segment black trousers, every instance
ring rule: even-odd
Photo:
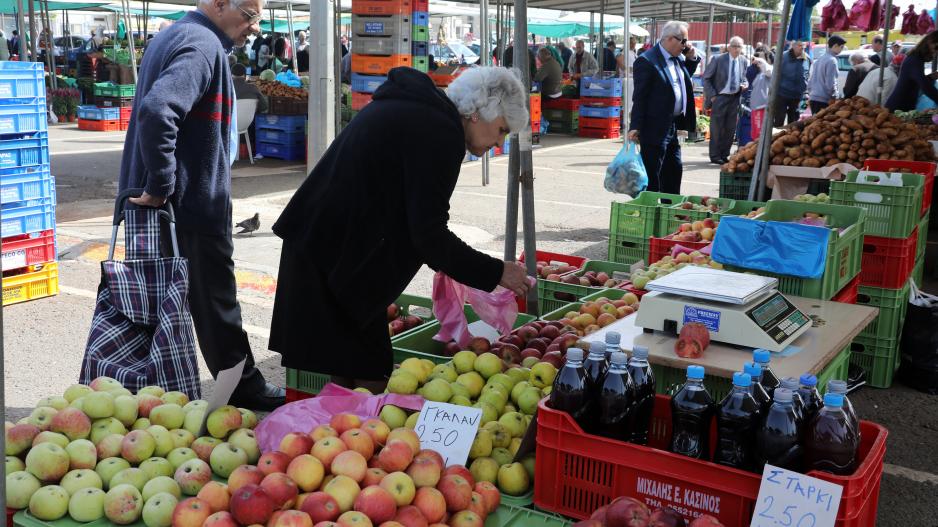
[[[800,117],[799,107],[801,102],[800,99],[792,99],[778,98],[776,103],[774,119],[774,127],[783,127],[786,123],[786,117],[789,124],[798,121]]]
[[[813,116],[815,115],[823,109],[829,106],[829,103],[817,101],[809,101],[809,105]]]
[[[235,393],[257,393],[265,387],[265,380],[261,372],[257,369],[246,332],[242,328],[241,310],[236,295],[237,289],[232,256],[234,247],[230,236],[205,234],[176,226],[180,255],[188,259],[189,273],[189,305],[200,350],[214,379],[220,371],[234,366],[243,359],[247,358],[241,380]]]
[[[647,190],[675,194],[680,194],[682,171],[681,149],[677,137],[677,127],[672,123],[665,145],[657,144],[643,141],[640,134],[641,155],[649,181]]]

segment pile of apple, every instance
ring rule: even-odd
[[[702,196],[703,197],[689,199],[673,207],[674,208],[684,210],[690,210],[704,212],[719,212],[721,209],[718,199],[706,196]]]
[[[561,276],[559,275],[550,275],[546,280],[588,287],[597,287],[614,288],[621,284],[624,280],[615,279],[610,277],[608,273],[600,271],[587,271],[580,275],[573,273]],[[561,293],[557,293],[557,298],[563,300]]]
[[[828,194],[824,193],[820,193],[816,195],[810,194],[802,194],[794,196],[793,200],[795,201],[811,203],[830,203],[830,198]]]
[[[680,253],[675,256],[666,255],[657,262],[650,265],[645,269],[633,271],[631,278],[632,283],[635,288],[644,290],[648,282],[657,278],[668,275],[670,273],[688,266],[701,266],[710,267],[716,269],[723,269],[723,264],[712,260],[709,255],[704,254],[699,251],[695,250],[688,253]]]
[[[166,392],[158,386],[142,387],[135,396],[113,378],[99,377],[89,385],[73,385],[61,396],[43,398],[30,416],[15,424],[5,423],[6,455],[6,506],[15,509],[28,508],[31,515],[41,520],[53,521],[69,515],[73,521],[90,522],[105,518],[116,524],[127,524],[142,520],[149,527],[167,527],[173,523],[173,512],[181,496],[217,492],[223,485],[212,481],[213,474],[226,479],[236,466],[258,461],[260,453],[252,428],[258,423],[254,412],[229,406],[218,408],[205,417],[207,402],[203,400],[190,401],[182,392]],[[197,438],[204,420],[208,435]]]
[[[244,464],[235,468],[228,479],[227,488],[219,483],[220,493],[187,499],[176,505],[173,527],[234,527],[238,525],[267,525],[273,527],[303,527],[322,526],[363,527],[367,526],[402,527],[442,525],[465,527],[482,527],[486,517],[499,507],[501,496],[496,487],[488,482],[476,482],[464,466],[450,466],[444,470],[444,460],[437,451],[421,450],[418,435],[408,428],[392,429],[380,419],[362,420],[353,414],[336,414],[327,425],[321,425],[308,432],[293,432],[284,436],[277,450],[263,454],[256,466]]]
[[[766,208],[764,207],[759,207],[752,211],[751,211],[744,215],[741,215],[742,217],[750,219],[754,218],[760,215],[765,212]]]
[[[719,224],[720,223],[710,218],[681,224],[678,231],[669,235],[665,236],[665,239],[670,239],[681,242],[695,242],[712,241]]]
[[[627,317],[638,310],[640,306],[639,298],[633,293],[626,293],[621,299],[611,300],[605,297],[601,297],[593,301],[584,302],[577,311],[567,312],[559,322],[565,326],[575,328],[577,336],[584,336],[595,332],[613,323],[617,320]]]
[[[406,359],[391,375],[388,385],[388,392],[403,394],[418,394],[429,400],[479,408],[483,411],[480,426],[469,454],[471,474],[476,481],[494,483],[505,494],[518,496],[529,492],[533,481],[534,458],[532,454],[516,464],[514,460],[540,400],[549,394],[558,369],[550,362],[536,362],[531,369],[521,366],[508,367],[495,353],[487,352],[477,355],[472,351],[465,350],[457,353],[449,363],[437,365],[417,358]],[[415,412],[403,425],[413,429],[419,415]],[[382,409],[382,419],[386,410],[393,412],[389,404]]]
[[[579,269],[578,267],[556,262],[548,262],[538,260],[536,264],[537,273],[540,278],[553,281],[560,281],[560,276],[570,273]]]
[[[635,498],[627,497],[618,497],[609,504],[596,510],[589,519],[578,522],[573,527],[725,527],[716,518],[705,514],[695,518],[689,525],[679,512],[669,507],[660,508],[652,511],[643,503]]]
[[[423,320],[419,317],[414,315],[402,315],[399,306],[392,304],[387,307],[387,317],[389,329],[389,333],[391,337],[395,336],[403,332],[414,328],[422,324]]]

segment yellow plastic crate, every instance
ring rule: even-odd
[[[43,264],[39,269],[32,272],[2,278],[2,305],[6,306],[30,300],[56,295],[59,291],[58,272],[57,262]]]

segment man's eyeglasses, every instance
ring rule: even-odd
[[[687,41],[687,39],[685,38],[679,38],[676,36],[674,36],[670,37],[676,40],[679,40],[682,45],[686,45]]]
[[[251,13],[245,10],[239,6],[236,7],[241,11],[242,15],[246,21],[253,25],[261,21],[263,17],[263,14],[259,14]]]

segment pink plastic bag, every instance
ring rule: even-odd
[[[849,22],[846,9],[841,0],[831,0],[828,4],[823,7],[820,27],[822,31],[844,31],[849,29]]]
[[[680,254],[685,253],[689,254],[695,251],[697,251],[704,255],[709,256],[711,253],[712,247],[712,243],[704,247],[699,249],[694,249],[683,246],[679,244],[672,247],[671,254],[672,258],[676,257]]]
[[[277,450],[283,437],[290,432],[298,432],[307,433],[317,426],[330,423],[332,416],[341,413],[353,413],[363,420],[378,416],[382,407],[388,404],[411,410],[420,410],[424,402],[423,397],[412,395],[384,394],[372,396],[328,383],[316,397],[293,402],[278,408],[259,423],[255,430],[255,435],[262,453]]]
[[[472,288],[458,282],[438,271],[434,277],[432,295],[434,316],[440,323],[441,329],[433,339],[443,342],[455,341],[461,346],[467,346],[472,337],[468,329],[468,323],[463,308],[467,301],[483,321],[495,328],[501,334],[509,334],[517,317],[517,302],[513,292],[499,287],[493,292],[489,293]],[[529,283],[533,285],[535,281],[529,277]]]

